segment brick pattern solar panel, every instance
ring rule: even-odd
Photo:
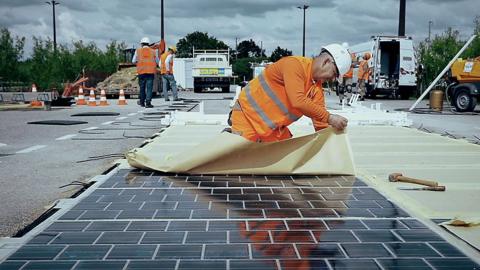
[[[420,222],[409,215],[359,179],[352,177],[290,176],[232,176],[170,175],[134,170],[121,170],[0,264],[0,269],[256,269],[474,269],[479,266]]]

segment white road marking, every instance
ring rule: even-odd
[[[137,114],[138,113],[132,113],[128,114],[128,116],[133,116]]]
[[[58,141],[71,139],[72,138],[78,135],[79,134],[71,134],[67,135],[54,139]]]
[[[90,130],[94,130],[99,128],[97,127],[88,127],[90,128],[83,129],[81,129],[85,131]]]
[[[109,122],[105,122],[100,125],[109,125],[115,122],[113,121],[107,121]]]
[[[30,147],[19,151],[15,153],[18,154],[23,154],[32,152],[43,148],[48,147],[45,145],[37,145]]]
[[[120,117],[116,118],[116,120],[123,120],[128,118],[126,117]]]
[[[0,147],[8,146],[7,145],[7,144],[0,143]]]

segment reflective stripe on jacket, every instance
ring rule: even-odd
[[[239,100],[242,110],[246,117],[260,136],[268,136],[276,129],[281,129],[289,125],[300,118],[303,114],[292,106],[287,95],[285,85],[276,85],[276,87],[272,87],[268,77],[269,71],[268,66],[260,75],[248,83],[240,93]],[[305,83],[303,91],[306,95],[315,85],[311,78],[311,68],[313,59],[301,57],[294,57],[299,61],[307,78],[309,78]]]
[[[138,74],[154,74],[156,71],[156,65],[157,67],[156,61],[155,50],[152,49],[147,47],[142,47],[144,48],[138,48],[136,54],[137,52],[137,66],[136,64]]]

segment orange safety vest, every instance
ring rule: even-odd
[[[136,64],[138,74],[154,74],[156,71],[156,65],[157,67],[155,56],[155,50],[152,49],[148,47],[141,47],[143,48],[138,48],[136,52],[137,54],[137,66]]]
[[[288,99],[285,86],[278,86],[274,88],[270,86],[268,75],[268,66],[261,74],[247,84],[242,90],[238,99],[242,111],[252,126],[260,136],[269,136],[274,130],[286,127],[300,118],[303,114],[298,110],[293,107]],[[313,59],[301,57],[291,56],[296,58],[301,64],[305,73],[309,79],[305,82],[304,91],[305,94],[311,90],[313,86],[321,87],[321,84],[315,85],[311,77],[311,71]]]
[[[353,67],[351,67],[348,72],[343,75],[343,78],[352,78],[353,76]]]
[[[167,74],[166,61],[166,59],[170,53],[168,52],[166,52],[162,54],[160,58],[161,64],[161,69],[160,71],[162,75],[165,74]],[[173,74],[173,61],[174,60],[170,61],[169,66],[170,72],[168,74]]]
[[[369,70],[368,64],[368,60],[362,60],[359,65],[358,70],[358,79],[368,80]]]

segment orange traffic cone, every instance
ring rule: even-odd
[[[89,97],[88,106],[97,106],[96,101],[96,99],[95,94],[93,89],[91,90],[90,91],[90,95]]]
[[[30,103],[30,107],[41,107],[43,106],[42,102],[38,100],[38,96],[37,95],[37,99],[31,101]],[[32,93],[37,93],[37,89],[35,84],[32,84]]]
[[[123,89],[121,89],[119,95],[119,99],[117,104],[120,105],[127,105],[126,99],[125,98],[125,94]]]
[[[78,92],[78,96],[77,100],[76,105],[87,105],[84,94],[83,89],[84,88],[80,87]]]
[[[105,90],[102,89],[101,92],[100,101],[99,106],[107,106],[110,104],[107,102]]]

